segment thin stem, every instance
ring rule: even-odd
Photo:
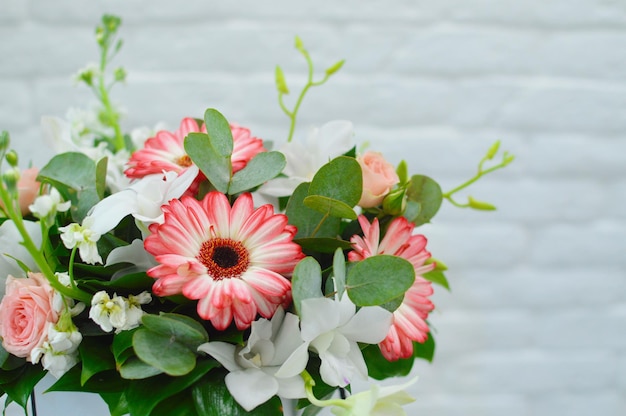
[[[313,238],[319,231],[322,225],[326,220],[329,216],[329,212],[326,212],[325,214],[317,225],[316,227],[311,234],[310,237]]]
[[[104,42],[102,45],[100,64],[100,71],[98,75],[98,95],[104,107],[105,112],[107,116],[107,122],[114,130],[115,135],[113,144],[116,150],[119,151],[125,148],[124,138],[118,122],[118,116],[111,104],[107,89],[105,83],[105,75],[108,59],[108,52],[109,46],[108,42]]]

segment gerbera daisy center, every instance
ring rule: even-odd
[[[184,155],[180,157],[176,160],[176,164],[182,167],[188,167],[192,165],[193,163],[191,159],[187,154]]]
[[[220,238],[213,238],[202,243],[197,259],[207,268],[207,273],[215,280],[220,280],[227,278],[239,277],[242,273],[246,271],[249,265],[249,259],[248,252],[241,242],[230,239]]]

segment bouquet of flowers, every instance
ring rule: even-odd
[[[329,406],[336,415],[405,414],[401,406],[413,400],[404,390],[410,383],[351,392],[353,381],[408,376],[415,359],[432,360],[435,345],[427,318],[432,309],[433,283],[448,288],[443,263],[432,259],[425,237],[415,229],[433,219],[444,199],[460,207],[489,210],[495,207],[472,198],[460,203],[455,194],[488,173],[505,166],[514,159],[506,152],[497,164],[498,142],[488,150],[475,176],[447,193],[427,175],[409,175],[406,162],[394,167],[375,151],[357,152],[350,121],[333,121],[311,130],[307,140],[292,139],[299,107],[308,89],[326,82],[343,65],[343,60],[328,68],[317,82],[310,54],[296,37],[296,48],[308,63],[308,79],[291,110],[284,102],[289,90],[282,69],[275,68],[279,103],[291,122],[288,140],[271,152],[270,143],[254,136],[249,129],[230,122],[216,109],[207,109],[202,118],[184,118],[176,130],[138,128],[126,135],[120,128],[120,112],[111,104],[110,87],[126,79],[124,68],[110,69],[110,63],[122,44],[118,37],[120,18],[105,15],[95,33],[101,52],[100,63],[82,70],[77,78],[94,91],[99,101],[95,112],[73,111],[69,121],[48,117],[43,119],[44,135],[57,152],[43,168],[20,170],[16,153],[11,150],[7,131],[0,136],[2,163],[0,246],[3,284],[0,308],[0,391],[25,409],[34,387],[48,372],[58,379],[49,390],[99,393],[113,415],[280,415],[289,405],[308,416]]]

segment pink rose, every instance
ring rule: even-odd
[[[0,304],[0,335],[2,339],[2,344],[6,351],[16,356],[29,359],[31,351],[35,348],[42,346],[47,337],[47,323],[56,323],[60,317],[53,307],[54,291],[45,277],[40,273],[29,273],[27,278],[16,278],[9,275],[6,282],[6,293]]]
[[[381,204],[384,198],[399,181],[399,178],[395,171],[394,167],[384,159],[381,153],[369,151],[357,158],[362,170],[363,180],[363,189],[361,198],[358,205],[364,208],[369,208],[377,206]]]

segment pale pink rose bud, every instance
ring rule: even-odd
[[[399,181],[399,178],[395,171],[394,166],[387,162],[383,157],[381,153],[369,151],[356,158],[362,169],[363,181],[363,189],[361,198],[357,205],[363,208],[369,208],[377,206],[381,204],[384,198]]]
[[[17,185],[18,187],[18,197],[20,210],[23,216],[30,212],[29,207],[33,203],[39,192],[40,184],[36,180],[39,170],[34,167],[22,171]]]
[[[59,316],[53,306],[54,291],[45,277],[39,273],[29,273],[27,278],[16,278],[8,275],[6,283],[6,293],[0,304],[0,335],[4,349],[15,356],[29,359],[33,349],[41,347],[47,339],[48,329],[48,323],[57,323]]]

